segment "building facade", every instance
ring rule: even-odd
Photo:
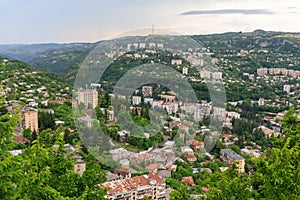
[[[133,96],[132,99],[132,105],[137,105],[141,103],[141,97],[139,96]]]
[[[144,97],[151,97],[152,95],[152,90],[153,90],[151,86],[143,86],[142,89],[142,93]]]
[[[221,159],[225,162],[230,165],[230,164],[235,163],[237,164],[237,169],[239,173],[245,172],[244,168],[245,164],[245,159],[241,156],[230,149],[221,149],[220,156],[221,154]]]
[[[25,108],[21,109],[22,124],[21,124],[24,129],[30,128],[32,132],[33,131],[38,131],[38,111],[36,109],[30,108]]]
[[[78,92],[78,104],[83,103],[86,107],[87,108],[89,107],[93,109],[98,105],[98,92],[95,90],[83,89],[79,89]]]

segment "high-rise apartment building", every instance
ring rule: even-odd
[[[36,109],[30,108],[25,108],[21,109],[22,124],[21,124],[24,129],[30,128],[32,132],[33,131],[38,131],[38,111]]]
[[[87,108],[91,108],[94,109],[98,104],[98,92],[95,90],[83,89],[79,89],[78,92],[78,104],[80,104],[82,102]]]

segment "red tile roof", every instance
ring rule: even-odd
[[[146,168],[147,170],[152,171],[156,170],[161,164],[149,164]]]
[[[179,127],[180,126],[180,122],[175,121],[171,121],[169,124],[172,126],[178,126]]]
[[[194,186],[195,184],[195,183],[192,176],[187,176],[189,177],[182,177],[182,181],[187,184]]]
[[[62,104],[67,101],[71,102],[71,99],[58,99],[54,100],[49,100],[48,103],[53,103]]]
[[[147,174],[149,175],[136,176],[136,177],[119,180],[108,182],[101,184],[100,185],[101,188],[106,188],[108,189],[107,193],[110,194],[116,194],[129,191],[137,188],[143,186],[154,185],[159,184],[163,184],[163,180],[156,174]]]
[[[201,162],[200,164],[201,166],[205,166],[208,165],[208,162]]]
[[[204,143],[200,141],[194,140],[192,140],[191,143],[192,146],[195,147],[200,146],[204,146]]]
[[[16,136],[15,139],[16,142],[19,143],[23,143],[23,144],[31,142],[28,140],[28,139],[22,136]]]
[[[115,169],[113,173],[113,174],[117,174],[116,175],[125,177],[130,173],[128,172],[123,170]]]
[[[172,172],[176,172],[177,168],[177,165],[166,165],[165,167],[168,169],[174,171]]]
[[[91,117],[92,117],[93,111],[94,110],[88,109],[85,110],[86,115],[90,116]]]
[[[185,157],[186,155],[186,158],[196,158],[195,154],[193,153],[195,152],[188,152],[190,153],[186,153]]]
[[[210,189],[206,187],[204,187],[203,186],[202,191],[206,192],[210,192]]]

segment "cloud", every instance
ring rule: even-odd
[[[266,9],[223,9],[219,10],[197,10],[187,11],[180,14],[183,15],[205,15],[216,14],[220,15],[233,14],[237,14],[252,15],[263,14],[267,15],[274,14],[274,12]]]

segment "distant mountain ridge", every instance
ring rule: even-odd
[[[5,57],[10,59],[19,60],[27,63],[41,70],[45,70],[60,74],[64,72],[73,66],[81,62],[88,53],[95,45],[91,43],[78,43],[62,44],[50,43],[48,44],[28,44],[0,45],[0,56]]]
[[[53,72],[60,75],[65,81],[72,83],[76,75],[78,68],[88,54],[99,42],[94,43],[81,43],[59,44],[52,43],[46,44],[4,45],[0,45],[0,56],[23,61],[41,70],[45,70]],[[198,35],[191,36],[196,40],[204,47],[210,48],[215,53],[229,49],[241,50],[244,49],[259,49],[259,48],[268,50],[272,52],[277,52],[285,54],[292,53],[300,56],[300,34],[298,33],[277,32],[273,31],[256,30],[252,32],[230,32],[218,34]]]

